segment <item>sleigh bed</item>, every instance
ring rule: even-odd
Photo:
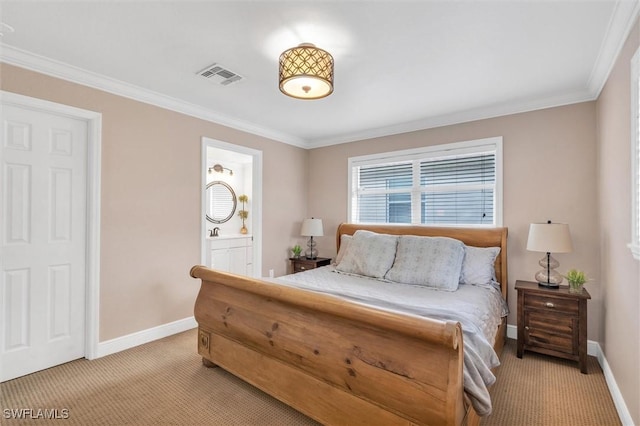
[[[502,352],[506,328],[507,264],[507,228],[445,228],[413,226],[341,224],[336,236],[340,262],[314,275],[310,271],[273,280],[244,277],[197,266],[191,268],[191,276],[202,280],[195,306],[195,318],[199,325],[198,351],[207,367],[219,366],[323,424],[376,425],[408,424],[435,425],[479,424],[479,414],[486,414],[487,401],[477,394],[485,391],[470,380],[479,374],[469,360],[488,350],[472,346],[488,340],[490,358]],[[396,238],[397,252],[392,269],[399,263],[401,248],[423,243],[424,238],[411,237],[449,237],[442,239],[430,239],[458,247],[450,239],[464,245],[465,263],[476,251],[486,258],[485,248],[495,248],[491,284],[478,286],[473,283],[460,284],[457,288],[431,288],[423,283],[397,283],[390,272],[381,277],[366,277],[361,287],[368,296],[362,296],[344,284],[358,281],[358,274],[349,269],[357,246],[366,238]],[[496,294],[504,308],[497,321],[479,326],[467,325],[466,312],[439,312],[440,298],[455,299],[457,295],[476,299],[476,295]],[[409,305],[406,309],[378,294],[388,287]],[[478,369],[485,383],[491,383],[489,370],[498,365],[495,361]],[[335,287],[323,286],[323,277],[343,276]],[[420,299],[431,300],[429,309],[423,307]],[[372,267],[377,268],[385,261],[377,259]],[[302,284],[306,275],[312,280],[311,284]]]

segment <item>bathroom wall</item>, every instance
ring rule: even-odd
[[[216,164],[220,164],[225,168],[222,173],[217,172],[212,170],[206,173],[206,182],[221,181],[226,183],[234,190],[237,199],[242,195],[247,195],[248,201],[243,209],[249,211],[249,217],[245,221],[245,225],[250,235],[253,229],[252,222],[254,218],[251,207],[253,198],[252,187],[252,157],[247,155],[217,148],[207,147],[207,167],[210,168]],[[238,216],[239,212],[243,207],[242,203],[238,200],[236,210],[230,220],[224,223],[218,224],[206,221],[206,235],[210,236],[210,231],[217,227],[220,236],[225,236],[239,234],[242,226],[242,219]],[[227,169],[232,170],[232,174]]]

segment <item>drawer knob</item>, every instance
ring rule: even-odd
[[[529,330],[529,326],[525,326],[525,328],[524,326],[525,330]]]
[[[300,267],[301,270],[305,270],[306,268],[303,266]]]
[[[554,303],[550,302],[546,302],[545,305],[546,307],[553,308],[555,307]]]

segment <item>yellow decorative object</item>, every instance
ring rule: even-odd
[[[238,197],[238,199],[242,204],[242,209],[238,211],[238,215],[242,220],[242,227],[240,231],[241,234],[247,234],[248,230],[245,225],[245,221],[248,217],[248,212],[245,208],[245,203],[248,203],[248,196],[243,194]]]

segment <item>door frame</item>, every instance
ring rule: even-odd
[[[211,147],[252,156],[252,220],[251,224],[252,228],[253,243],[252,247],[253,257],[253,266],[252,277],[260,277],[262,274],[262,166],[262,151],[206,137],[202,137],[201,152],[201,206],[200,210],[201,222],[201,264],[206,266],[206,240],[207,222],[205,216],[207,173],[208,168],[207,161],[207,148]]]
[[[101,181],[101,145],[102,113],[82,109],[45,100],[0,90],[0,106],[9,105],[26,109],[64,116],[87,122],[86,195],[86,211],[87,217],[86,248],[85,315],[85,341],[84,356],[88,359],[98,358],[99,329],[100,283],[100,237]]]

